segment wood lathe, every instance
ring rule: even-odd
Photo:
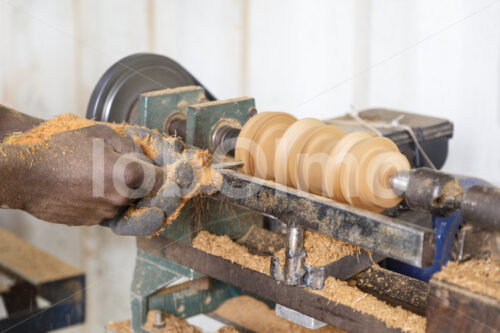
[[[155,226],[142,233],[138,229],[116,228],[122,223],[132,224],[127,217],[118,217],[111,226],[116,233],[136,235],[138,251],[131,295],[131,330],[144,333],[148,311],[156,310],[184,318],[203,313],[222,319],[216,310],[227,300],[239,295],[248,295],[265,301],[281,317],[312,330],[328,324],[349,332],[496,332],[500,327],[500,299],[494,287],[500,284],[499,249],[500,211],[500,191],[480,179],[452,175],[438,171],[446,161],[448,141],[453,133],[453,126],[448,120],[383,109],[372,109],[334,119],[320,120],[309,118],[299,119],[282,112],[257,112],[253,97],[218,100],[181,66],[166,57],[150,54],[136,54],[121,60],[107,71],[96,86],[89,103],[87,117],[106,122],[127,122],[144,126],[182,141],[188,149],[206,150],[212,155],[210,169],[222,178],[217,188],[188,200],[174,218],[160,224],[140,215],[133,221]],[[467,277],[485,288],[475,288],[454,278],[453,266],[472,262],[489,274]],[[456,262],[443,269],[450,259]],[[164,323],[159,315],[158,328]]]

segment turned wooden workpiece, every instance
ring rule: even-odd
[[[245,173],[293,187],[372,211],[378,211],[398,205],[401,198],[394,194],[389,184],[389,178],[397,172],[410,169],[409,161],[389,138],[375,136],[372,132],[358,132],[344,133],[341,129],[312,118],[298,120],[289,114],[281,112],[263,112],[254,116],[245,124],[238,138],[234,157],[244,163],[240,170]]]

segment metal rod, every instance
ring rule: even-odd
[[[175,118],[170,121],[166,129],[168,135],[172,136],[176,136],[180,138],[184,141],[186,141],[186,119],[179,118]]]
[[[305,262],[305,256],[306,254],[303,245],[304,229],[299,227],[293,226],[288,227],[287,242],[287,246],[285,254],[285,273],[284,280],[287,285],[302,285],[303,279],[306,271],[304,266]]]
[[[409,183],[410,177],[410,172],[406,170],[404,170],[397,173],[390,177],[389,182],[394,192],[397,196],[401,196],[402,195],[407,191]]]
[[[225,125],[216,129],[212,137],[212,145],[214,150],[227,155],[234,156],[237,139],[240,133],[241,129],[233,127],[229,125]]]

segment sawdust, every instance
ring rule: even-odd
[[[239,333],[240,331],[234,327],[232,326],[224,326],[222,327],[215,332],[217,333]]]
[[[8,144],[25,145],[38,143],[55,134],[67,131],[91,126],[96,124],[96,122],[91,120],[81,118],[69,113],[67,114],[59,115],[51,120],[44,122],[30,130],[10,140]]]
[[[7,144],[14,144],[12,143],[24,133],[21,132],[15,132],[4,138],[4,139],[2,143]]]
[[[151,141],[152,139],[151,135],[148,134],[141,139],[141,138],[137,136],[133,136],[133,141],[140,146],[143,151],[145,156],[152,160],[156,158],[157,154],[158,153],[156,148]]]
[[[278,317],[273,310],[269,308],[266,304],[250,296],[240,296],[226,300],[214,313],[240,326],[255,332],[264,333],[307,333],[311,332],[320,333],[343,333],[344,331],[331,326],[326,326],[316,330],[311,330],[298,325],[285,319]]]
[[[355,287],[351,286],[345,281],[338,280],[332,277],[328,277],[325,282],[325,286],[323,290],[310,290],[315,293],[327,298],[333,302],[342,304],[351,307],[357,311],[368,314],[384,322],[388,327],[400,329],[404,332],[413,332],[424,333],[426,328],[426,319],[423,317],[404,309],[399,306],[393,307],[371,295],[364,292]]]
[[[159,310],[153,310],[148,312],[147,316],[147,320],[144,326],[144,329],[151,332],[160,333],[201,333],[200,329],[196,327],[191,325],[186,321],[171,314],[163,313],[166,326],[162,329],[158,329],[154,327],[156,313]]]
[[[111,321],[107,323],[106,329],[111,332],[114,333],[131,333],[130,320],[123,320],[125,321],[115,322]]]
[[[179,204],[173,213],[166,217],[165,216],[164,222],[164,226],[166,225],[170,225],[174,220],[178,218],[182,209],[185,205],[185,203],[189,200],[185,199],[181,199]]]
[[[405,332],[414,332],[421,333],[425,332],[426,322],[425,318],[399,307],[393,307],[371,295],[365,293],[354,286],[349,285],[347,282],[338,280],[332,277],[328,277],[323,290],[314,290],[307,288],[312,292],[318,294],[334,302],[349,306],[355,310],[372,316],[384,322],[388,327],[400,329]],[[213,235],[205,231],[201,231],[193,241],[193,246],[198,249],[236,263],[264,274],[269,275],[270,257],[259,256],[250,254],[248,249],[232,241],[229,237]]]
[[[163,313],[163,317],[165,321],[165,327],[159,328],[154,327],[156,313],[159,310],[153,310],[148,312],[147,316],[147,320],[144,326],[144,329],[150,332],[159,333],[201,333],[202,331],[198,328],[191,325],[186,321],[171,314]],[[114,333],[131,333],[130,320],[126,320],[124,321],[116,322],[110,321],[107,325],[108,330]]]
[[[355,255],[360,254],[360,248],[357,246],[337,240],[331,237],[309,230],[304,230],[304,248],[306,252],[305,264],[312,266],[324,266],[336,261],[346,256]],[[286,248],[283,248],[274,254],[279,258],[281,265],[284,265]]]
[[[120,124],[100,122],[82,118],[70,113],[57,116],[50,120],[46,121],[24,133],[15,133],[4,140],[2,143],[14,145],[30,145],[39,143],[47,139],[56,134],[64,132],[83,128],[99,124],[107,125],[117,133],[123,136],[126,136],[125,130],[128,125],[124,123]],[[141,147],[143,149],[149,147]]]
[[[138,208],[130,207],[126,212],[124,215],[127,217],[133,217],[141,215],[143,213],[149,209],[149,207],[144,207]]]
[[[270,273],[270,258],[262,256],[251,254],[246,247],[240,245],[235,243],[227,235],[221,236],[214,235],[206,231],[200,231],[197,236],[193,240],[193,247],[200,250],[225,259],[264,274],[269,275]]]
[[[164,219],[164,226],[171,224],[179,215],[186,202],[187,202],[201,191],[206,195],[212,194],[220,188],[223,180],[221,174],[214,169],[210,168],[209,166],[211,159],[211,155],[206,151],[199,151],[192,154],[185,154],[179,157],[178,163],[189,162],[193,167],[194,175],[196,179],[195,186],[187,193],[183,195],[178,206],[174,212]],[[170,167],[166,178],[174,177],[172,171],[176,168]]]
[[[448,262],[446,266],[439,272],[434,275],[433,278],[450,282],[457,285],[468,289],[494,298],[500,300],[500,262],[496,262],[490,259],[486,260],[471,260],[463,263],[453,262]]]

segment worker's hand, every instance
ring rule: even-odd
[[[43,142],[27,149],[19,157],[25,159],[24,168],[18,182],[27,185],[15,206],[43,220],[71,225],[90,225],[97,224],[106,219],[115,217],[133,201],[144,196],[151,191],[155,191],[162,185],[164,177],[163,170],[150,163],[143,153],[140,147],[129,138],[119,135],[106,125],[95,125],[89,127],[57,134]]]
[[[162,166],[168,175],[160,188],[154,195],[150,195],[140,200],[132,207],[124,213],[103,222],[102,225],[110,227],[115,234],[141,236],[154,234],[165,224],[177,217],[185,202],[200,193],[208,195],[216,191],[218,184],[222,184],[222,179],[219,173],[208,167],[211,158],[206,152],[194,147],[185,147],[181,140],[163,135],[145,128],[135,127],[127,127],[125,133],[145,147],[146,155],[157,165]]]

